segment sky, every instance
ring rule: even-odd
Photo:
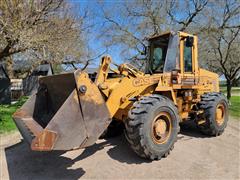
[[[103,40],[98,38],[100,32],[100,28],[103,28],[103,24],[105,20],[102,18],[98,16],[100,15],[102,14],[100,5],[97,0],[88,0],[90,1],[84,0],[70,0],[70,4],[71,3],[75,6],[79,6],[80,10],[81,9],[89,8],[94,17],[89,19],[89,23],[94,25],[95,26],[90,29],[89,37],[88,41],[90,49],[94,50],[94,54],[92,58],[96,57],[104,52],[106,52],[103,54],[107,54],[111,56],[114,62],[119,64],[123,63],[123,61],[120,55],[120,51],[118,46],[108,48],[107,50],[103,44]],[[122,2],[120,1],[108,0],[110,1],[104,1],[104,5],[110,8],[117,5],[118,4]],[[98,66],[98,65],[100,61],[100,57],[95,60],[91,66],[94,67]],[[80,12],[75,12],[81,14],[81,10]],[[93,14],[97,14],[99,15],[97,16]]]
[[[89,19],[90,23],[95,24],[95,25],[91,30],[90,34],[89,35],[90,39],[88,40],[90,48],[94,51],[95,51],[96,56],[106,51],[106,47],[103,44],[103,40],[95,37],[99,36],[100,30],[105,22],[106,22],[104,18],[101,17],[102,13],[102,8],[100,4],[103,3],[105,7],[109,10],[113,10],[124,2],[123,0],[104,0],[106,1],[100,0],[67,0],[76,7],[77,5],[82,10],[87,8],[91,10],[91,14],[95,14],[94,18]],[[108,48],[106,54],[109,54],[112,58],[115,63],[120,64],[124,62],[124,60],[121,56],[121,47],[117,45],[116,46]],[[178,13],[177,17],[181,18],[181,16],[184,16],[183,12],[178,12]],[[117,18],[119,22],[123,21],[122,19],[118,19],[118,17],[117,12],[114,18],[115,19]],[[97,65],[99,60],[96,60],[94,65],[92,66],[96,66]],[[77,14],[81,14],[81,11],[78,11]]]

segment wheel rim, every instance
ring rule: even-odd
[[[163,144],[169,139],[171,132],[171,119],[170,115],[166,112],[161,112],[154,120],[152,124],[152,128],[151,135],[154,142],[154,143],[159,144]]]
[[[218,104],[218,105],[216,109],[215,115],[217,124],[220,126],[223,124],[224,120],[225,112],[225,108],[223,104]]]

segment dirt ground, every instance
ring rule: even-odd
[[[21,141],[21,136],[17,132],[1,136],[0,150],[1,154],[1,170],[1,179],[41,179],[77,179],[81,178],[86,179],[94,178],[99,179],[132,179],[161,179],[159,178],[169,179],[240,179],[240,121],[231,119],[223,135],[218,137],[207,137],[200,134],[195,127],[190,125],[184,128],[178,136],[178,140],[173,150],[169,156],[159,161],[149,161],[139,158],[129,147],[123,136],[118,137],[106,140],[100,140],[93,146],[83,150],[78,150],[66,152],[54,152],[48,153],[44,152],[34,152],[30,150],[27,144]]]

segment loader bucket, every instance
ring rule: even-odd
[[[99,137],[107,127],[111,121],[109,112],[106,105],[103,97],[97,86],[88,78],[88,74],[79,70],[72,73],[43,77],[39,78],[39,87],[37,93],[30,97],[28,100],[13,116],[15,122],[22,135],[31,145],[32,150],[42,151],[59,150],[69,150],[77,148],[83,148],[94,144]]]

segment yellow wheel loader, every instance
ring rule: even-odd
[[[132,148],[139,156],[153,160],[160,159],[167,156],[172,149],[177,139],[177,135],[179,131],[179,123],[190,120],[194,120],[202,132],[208,135],[215,136],[222,134],[227,124],[228,118],[228,102],[224,95],[219,92],[219,84],[218,75],[203,69],[199,67],[198,58],[198,41],[197,36],[188,34],[183,32],[168,32],[149,39],[149,45],[146,51],[146,69],[143,73],[130,64],[123,64],[113,68],[115,64],[111,63],[111,57],[107,56],[102,57],[96,77],[89,78],[87,73],[78,70],[73,73],[69,73],[44,77],[40,77],[38,91],[12,116],[23,137],[30,143],[32,150],[41,151],[64,150],[69,150],[87,147],[93,145],[100,136],[107,128],[112,120],[125,123],[125,132],[126,138]]]

